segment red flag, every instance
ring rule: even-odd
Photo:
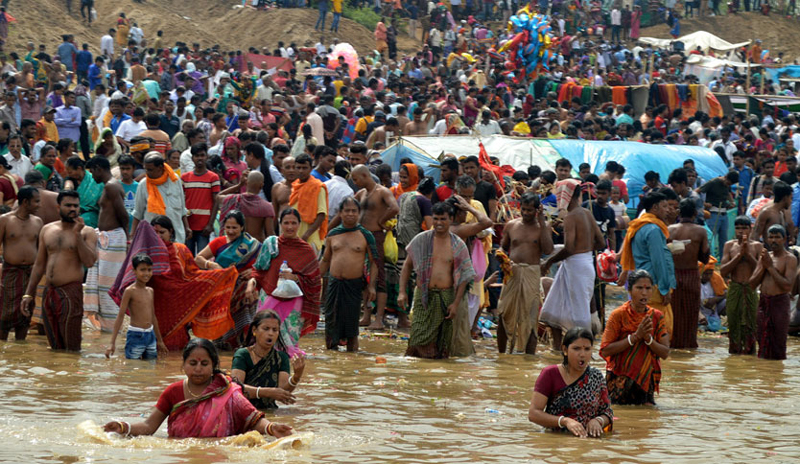
[[[493,165],[485,148],[482,142],[479,142],[480,151],[479,154],[479,162],[481,167],[494,173],[503,189],[505,189],[505,182],[503,176],[513,176],[515,169],[509,165],[497,166]]]

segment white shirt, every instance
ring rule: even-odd
[[[113,56],[114,52],[114,38],[106,33],[101,39],[101,53],[107,56]]]
[[[621,14],[620,10],[615,8],[616,9],[613,9],[610,16],[611,18],[611,25],[614,26],[621,26]]]
[[[499,125],[497,121],[493,120],[489,120],[485,125],[481,120],[475,124],[475,130],[480,136],[485,137],[497,134],[501,134],[502,132]]]
[[[285,180],[284,176],[281,174],[277,167],[272,164],[270,164],[269,168],[269,172],[274,184],[282,181]]]
[[[98,120],[104,109],[108,108],[109,97],[104,93],[98,96],[94,96],[93,109],[92,113],[96,120]]]
[[[447,124],[445,119],[440,119],[440,120],[436,122],[433,128],[429,131],[429,135],[436,135],[440,136],[444,135],[447,129]]]
[[[147,126],[143,121],[135,122],[131,118],[122,122],[117,129],[115,135],[121,138],[129,143],[132,138],[137,136],[144,131],[147,130]]]
[[[315,45],[316,51],[317,49],[317,54],[322,56],[323,55],[327,53],[327,49],[325,45],[320,42],[316,42],[318,43]]]
[[[3,156],[7,160],[11,167],[12,168],[8,171],[12,174],[14,174],[22,178],[29,172],[33,169],[33,164],[29,158],[23,154],[21,154],[19,159],[14,158],[14,157],[10,152]]]
[[[132,27],[130,30],[130,35],[133,40],[138,44],[140,44],[144,34],[142,29],[138,27]]]
[[[257,89],[256,98],[256,102],[260,104],[261,101],[264,100],[272,101],[272,97],[274,90],[271,86],[267,86],[262,84]]]
[[[315,112],[308,115],[306,119],[306,123],[311,126],[312,132],[312,136],[316,138],[319,144],[324,144],[324,127],[322,119],[320,115]]]
[[[189,148],[182,152],[180,156],[180,165],[181,173],[194,172],[195,165],[192,159],[191,149]]]
[[[345,179],[339,176],[334,176],[325,182],[328,193],[328,215],[330,220],[338,214],[341,203],[346,197],[354,195],[354,192]]]

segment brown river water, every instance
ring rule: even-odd
[[[800,400],[800,342],[790,337],[787,361],[765,361],[749,356],[728,356],[726,336],[703,335],[698,350],[674,352],[663,365],[663,377],[656,407],[614,407],[616,421],[613,434],[601,439],[581,439],[545,431],[526,419],[534,381],[542,368],[560,361],[560,354],[544,349],[538,356],[497,355],[494,340],[476,342],[477,354],[471,358],[442,361],[421,360],[402,357],[407,341],[362,335],[360,354],[326,352],[320,334],[304,338],[300,345],[309,353],[305,375],[297,392],[298,404],[281,407],[274,420],[290,424],[299,432],[314,432],[307,448],[285,451],[238,447],[211,440],[167,440],[165,423],[155,436],[131,439],[113,438],[104,444],[77,427],[87,419],[99,424],[115,419],[134,421],[147,414],[168,383],[184,378],[178,352],[156,362],[124,360],[124,356],[106,360],[103,354],[110,335],[85,331],[81,355],[51,352],[44,337],[33,335],[25,342],[0,343],[0,462],[108,463],[113,462],[182,463],[251,462],[354,462],[452,463],[475,462],[717,462],[797,462],[800,457]],[[222,367],[229,370],[232,353],[222,353]],[[596,355],[596,342],[594,366],[602,369],[605,363]],[[376,356],[386,357],[386,364],[376,364]]]

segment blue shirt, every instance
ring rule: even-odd
[[[739,174],[738,188],[739,188],[741,193],[740,197],[744,205],[748,205],[748,196],[751,182],[755,175],[754,171],[748,166],[744,165],[742,169],[739,169],[734,166],[734,168]]]
[[[792,217],[794,224],[800,224],[800,183],[797,183],[793,188],[793,194],[791,207],[791,211]]]
[[[311,170],[311,175],[317,179],[323,182],[324,182],[331,179],[331,178],[328,174],[324,174],[320,173],[315,169]]]
[[[80,138],[80,129],[82,118],[81,110],[76,106],[72,106],[68,108],[65,106],[61,106],[56,111],[54,121],[57,127],[60,139],[68,138],[77,143]]]
[[[120,124],[124,121],[130,119],[130,116],[124,113],[123,113],[121,117],[119,118],[115,116],[111,118],[109,125],[109,126],[114,134],[117,130]]]
[[[97,64],[92,64],[88,69],[88,77],[90,90],[93,90],[97,85],[101,84],[102,80],[101,72],[101,68],[96,65]]]
[[[74,71],[73,64],[73,60],[75,56],[78,52],[77,48],[72,43],[68,42],[63,42],[58,46],[57,53],[62,64],[64,64],[68,71]]]
[[[86,72],[93,63],[93,57],[90,51],[78,51],[76,58],[77,70],[81,72]]]
[[[657,224],[646,224],[637,231],[633,239],[632,248],[636,269],[643,269],[649,272],[662,295],[666,295],[670,290],[676,288],[674,264],[672,255],[666,245],[666,238]]]

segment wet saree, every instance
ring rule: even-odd
[[[230,301],[230,313],[235,326],[214,342],[218,345],[223,345],[225,349],[234,349],[243,345],[247,334],[247,330],[256,312],[257,302],[248,303],[245,298],[247,285],[252,273],[252,266],[261,248],[261,243],[245,232],[239,238],[220,247],[215,255],[215,262],[224,268],[236,267],[238,274]]]
[[[613,426],[613,412],[610,406],[610,401],[604,378],[600,370],[588,366],[582,376],[556,393],[552,398],[548,398],[548,402],[544,411],[549,414],[557,416],[564,416],[576,420],[586,428],[590,420],[602,415],[609,419],[605,431],[610,431]]]
[[[89,172],[86,172],[85,176],[76,190],[80,196],[80,207],[81,215],[86,225],[94,228],[98,228],[98,217],[100,208],[98,202],[102,195],[105,185],[102,183],[97,183]]]
[[[168,435],[172,438],[203,438],[226,437],[244,433],[253,429],[260,419],[264,417],[264,413],[257,410],[244,396],[239,385],[231,382],[229,378],[222,374],[216,374],[211,383],[200,397],[185,400],[175,405],[169,415],[168,422]]]
[[[640,340],[631,347],[615,355],[605,358],[606,363],[608,393],[613,404],[641,404],[650,403],[655,404],[654,393],[658,391],[661,374],[660,360],[645,344],[644,340]],[[653,314],[653,331],[651,335],[657,340],[667,334],[666,326],[663,313],[648,306],[643,313],[636,312],[629,301],[613,311],[610,315],[602,338],[601,349],[612,343],[625,338],[636,331],[643,318],[649,314]]]

